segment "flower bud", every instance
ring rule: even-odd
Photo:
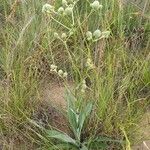
[[[91,40],[92,38],[92,33],[89,31],[87,31],[86,36],[88,40]]]
[[[101,34],[102,34],[100,30],[98,29],[94,31],[93,35],[95,38],[96,39],[100,38]]]
[[[52,13],[50,12],[54,11],[54,6],[53,6],[49,4],[45,4],[44,6],[43,4],[42,11],[44,13]]]

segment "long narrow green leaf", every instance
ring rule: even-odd
[[[48,137],[57,139],[63,142],[70,143],[77,146],[77,145],[76,141],[66,134],[55,130],[49,130],[47,131]]]
[[[81,132],[82,129],[85,121],[86,119],[90,114],[92,110],[92,106],[94,106],[90,103],[88,103],[86,107],[82,110],[79,116],[79,132]],[[81,134],[82,133],[80,133],[80,134]]]

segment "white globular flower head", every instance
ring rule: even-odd
[[[95,39],[101,38],[100,37],[102,33],[99,29],[98,29],[94,31],[93,35]]]
[[[43,13],[52,13],[50,12],[54,11],[54,6],[51,5],[46,3],[47,4],[43,5],[42,10]]]
[[[64,12],[64,8],[62,7],[60,7],[57,12],[59,13],[57,14],[63,14]]]
[[[67,35],[66,33],[62,33],[61,37],[64,41],[65,39],[66,41]]]
[[[54,32],[54,36],[55,38],[59,38],[59,34],[56,32]]]
[[[103,32],[102,33],[102,38],[108,38],[109,37],[111,32],[109,31],[105,31]]]
[[[91,8],[95,10],[100,10],[98,9],[102,8],[102,4],[101,6],[98,0],[95,0],[94,2],[90,4]]]
[[[66,8],[64,12],[66,15],[72,15],[73,11],[73,7],[70,6]]]
[[[63,6],[67,6],[68,2],[67,4],[67,0],[62,0],[62,4]]]
[[[84,80],[83,79],[82,84],[86,84],[86,81]]]
[[[68,3],[72,3],[70,4],[74,3],[74,0],[68,0]]]
[[[88,31],[86,33],[87,40],[92,40],[92,32]]]
[[[67,72],[64,72],[63,75],[64,78],[67,78],[68,74]]]
[[[87,87],[86,83],[85,85],[84,83],[82,86],[82,90],[83,88],[85,90]]]
[[[57,66],[53,64],[50,66],[51,70],[53,70],[57,69]]]
[[[84,93],[85,93],[85,91],[87,88],[86,81],[84,79],[82,82],[81,88],[81,92]]]
[[[59,70],[58,73],[59,76],[62,76],[64,72],[61,70]]]

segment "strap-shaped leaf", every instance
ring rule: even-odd
[[[73,95],[69,89],[66,89],[65,96],[65,98],[67,101],[68,108],[69,107],[73,109],[75,109],[75,103],[76,99],[74,95]]]
[[[81,135],[81,131],[83,127],[85,120],[90,114],[92,110],[92,105],[93,107],[92,103],[88,103],[86,107],[84,108],[83,109],[80,114],[79,117],[79,131]]]
[[[55,130],[49,130],[47,131],[48,137],[57,139],[63,142],[70,143],[77,146],[77,145],[76,141],[66,134]]]
[[[78,114],[76,114],[76,113],[73,109],[69,108],[68,109],[68,119],[72,130],[76,138],[76,139],[80,140],[79,139],[76,133],[77,133],[78,123],[77,124],[78,118]]]
[[[78,123],[78,115],[75,110],[75,104],[74,104],[76,100],[76,99],[71,92],[67,89],[66,93],[67,105],[67,109],[68,119],[71,127],[74,133],[75,134],[76,134],[78,126],[77,121]]]

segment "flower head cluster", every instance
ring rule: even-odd
[[[60,15],[72,15],[73,11],[73,2],[74,4],[73,0],[67,0],[69,1],[65,0],[62,0],[62,6],[58,8],[57,13]]]
[[[58,9],[56,12],[54,6],[51,5],[47,3],[43,5],[42,10],[43,13],[50,13],[54,12],[55,14],[64,15],[72,15],[73,11],[73,4],[74,4],[73,0],[67,0],[69,1],[65,0],[62,0],[62,6],[58,8]]]
[[[96,41],[102,38],[108,38],[110,34],[110,31],[106,31],[102,32],[98,29],[96,30],[92,33],[91,31],[87,31],[86,36],[88,41],[93,40],[95,41],[96,39]]]
[[[103,6],[98,2],[100,1],[96,0],[94,2],[90,4],[91,8],[96,11],[102,8]]]
[[[59,76],[63,78],[67,78],[68,74],[69,73],[62,71],[64,70],[59,69],[58,71],[58,67],[56,65],[52,64],[50,67],[50,71],[53,72],[57,73],[58,75]]]

